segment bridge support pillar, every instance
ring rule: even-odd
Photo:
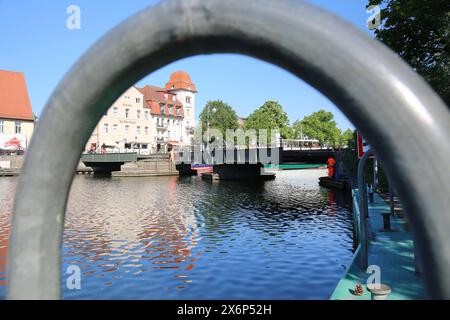
[[[262,164],[222,164],[220,165],[213,165],[213,173],[204,173],[202,176],[203,178],[213,180],[270,180],[276,178],[274,173],[265,173]]]
[[[176,169],[179,173],[180,176],[195,176],[197,175],[197,171],[192,169],[191,164],[186,164],[182,163],[176,165]]]

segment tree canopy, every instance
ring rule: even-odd
[[[446,103],[450,107],[450,54],[450,0],[368,0],[368,6],[375,5],[381,5],[381,28],[375,31],[376,37],[395,51],[421,75],[422,75]]]
[[[232,107],[226,103],[220,100],[215,100],[213,101],[208,101],[206,105],[202,111],[200,115],[200,119],[202,127],[202,132],[206,132],[209,124],[209,128],[219,129],[222,133],[224,138],[226,135],[226,129],[236,129],[239,127],[238,120],[236,113]]]
[[[293,126],[296,138],[300,139],[304,138],[313,139],[318,139],[320,146],[339,146],[342,140],[341,136],[341,132],[334,120],[334,116],[333,113],[324,110],[320,110],[315,112],[308,116],[306,116],[301,120],[296,121]]]
[[[343,132],[342,133],[340,136],[339,146],[342,147],[353,147],[354,143],[354,132],[350,129],[348,129]]]
[[[279,103],[275,101],[266,101],[263,105],[252,113],[247,119],[245,125],[245,130],[253,129],[257,131],[257,133],[260,129],[264,129],[271,130],[278,129],[282,138],[291,138],[292,134],[292,130],[289,124],[289,119],[287,114]]]

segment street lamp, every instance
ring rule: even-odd
[[[209,106],[208,105],[207,122],[207,129],[208,135],[207,146],[209,149],[210,137],[210,115],[211,107]],[[213,107],[212,110],[213,114],[214,113],[217,111],[216,107]]]

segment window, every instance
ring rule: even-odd
[[[191,102],[191,97],[187,96],[186,96],[185,100],[187,104],[190,104]]]
[[[165,105],[160,105],[160,113],[163,114],[165,113],[164,106]]]
[[[139,135],[141,134],[141,128],[142,127],[138,126],[136,128],[136,134]]]
[[[137,119],[140,119],[141,117],[141,110],[137,110]]]
[[[171,88],[172,91],[174,89],[174,85],[172,85]]]
[[[116,107],[113,108],[113,113],[114,117],[117,117],[118,115],[118,108]]]
[[[129,111],[131,111],[127,108],[126,110],[125,108],[125,118],[129,118]]]
[[[148,120],[149,118],[149,111],[147,110],[145,110],[144,115],[145,119]]]
[[[145,135],[148,135],[149,133],[149,128],[147,127],[144,128],[145,131]]]
[[[4,133],[4,121],[2,120],[0,120],[0,133]]]
[[[125,125],[125,132],[128,133],[129,133],[129,125]]]
[[[118,128],[118,126],[119,125],[115,124],[113,126],[113,133],[116,133]]]
[[[172,101],[176,101],[176,96],[174,94],[172,97]]]
[[[141,101],[141,99],[140,98],[136,98],[136,103],[140,103]]]
[[[21,122],[15,122],[15,133],[17,134],[21,134],[22,130],[21,129]]]
[[[108,128],[109,128],[108,124],[105,123],[104,126],[104,133],[108,133]]]
[[[164,99],[167,100],[168,99],[168,95],[166,92],[164,95]]]
[[[168,108],[169,109],[168,112],[169,110],[169,115],[173,115],[173,106],[170,105]]]

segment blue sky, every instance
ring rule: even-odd
[[[24,72],[34,112],[39,115],[52,92],[67,71],[90,46],[105,33],[119,23],[140,10],[158,2],[153,0],[26,0],[0,0],[0,69]],[[153,73],[138,83],[138,85],[150,84],[164,87],[172,71],[183,70],[188,72],[199,90],[196,107],[197,116],[208,100],[220,99],[230,104],[237,112],[239,116],[247,116],[267,100],[275,100],[281,103],[288,114],[292,122],[322,108],[334,112],[339,128],[344,129],[354,127],[337,107],[319,92],[289,73],[275,66],[246,56],[226,54],[218,54],[192,57],[175,62]],[[310,2],[327,9],[344,18],[371,35],[366,26],[367,14],[365,8],[368,0],[308,0]],[[81,30],[70,30],[66,29],[67,7],[74,4],[81,8]]]

